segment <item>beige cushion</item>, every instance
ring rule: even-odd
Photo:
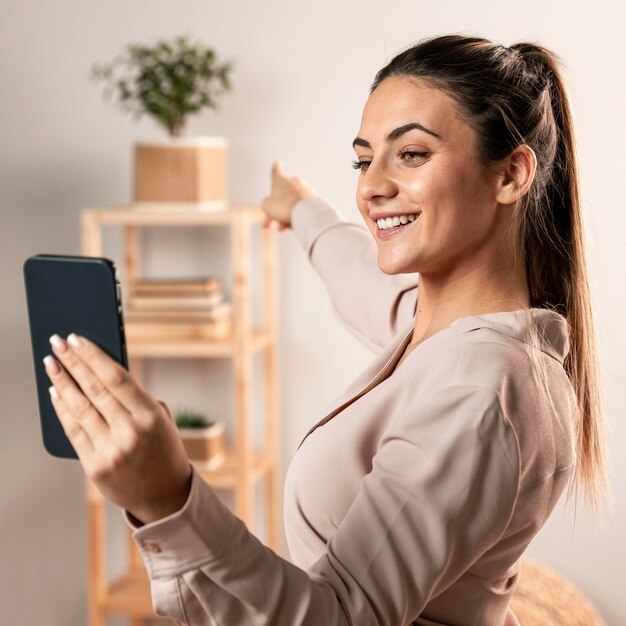
[[[522,626],[607,626],[595,607],[571,582],[539,562],[526,558],[522,558],[520,581],[511,601],[511,607]]]

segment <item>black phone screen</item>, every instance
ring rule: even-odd
[[[72,332],[90,339],[114,359],[128,369],[121,301],[121,291],[114,263],[106,258],[63,255],[39,254],[25,260],[23,269],[41,427],[44,447],[51,455],[63,458],[78,459],[78,455],[67,438],[50,399],[48,389],[51,383],[43,365],[43,358],[53,352],[48,338],[55,333],[64,338]]]

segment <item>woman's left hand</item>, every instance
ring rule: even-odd
[[[124,367],[85,337],[77,337],[79,344],[72,344],[73,335],[69,335],[67,342],[55,335],[59,340],[50,339],[52,350],[58,360],[51,359],[58,371],[49,365],[51,357],[46,357],[46,372],[53,384],[50,390],[52,403],[66,435],[76,451],[86,474],[106,498],[127,510],[144,523],[155,521],[181,509],[190,492],[192,470],[176,425],[170,411],[165,404],[152,398],[139,384]]]

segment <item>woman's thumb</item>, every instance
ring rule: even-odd
[[[166,414],[171,421],[175,423],[175,421],[171,412],[171,411],[166,403],[160,400],[156,400],[165,410]]]

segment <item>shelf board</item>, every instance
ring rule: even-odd
[[[230,447],[224,447],[224,460],[220,466],[213,469],[207,469],[190,459],[191,464],[195,467],[204,481],[212,487],[218,489],[236,489],[238,473],[242,469],[234,448]],[[253,484],[264,478],[274,466],[275,462],[267,448],[252,448],[251,453],[251,467],[249,471],[249,479]],[[96,505],[100,506],[106,499],[89,479],[85,476],[87,501],[90,506]]]
[[[109,585],[105,596],[101,602],[101,606],[107,613],[120,614],[136,617],[156,618],[163,619],[162,616],[156,616],[152,604],[150,582],[146,570],[142,567],[128,569],[124,574],[117,578]]]
[[[131,204],[125,205],[85,208],[81,213],[84,218],[94,219],[101,224],[110,224],[156,226],[173,226],[206,225],[218,224],[229,225],[236,214],[244,213],[250,222],[264,222],[266,215],[259,206],[251,205],[235,205],[223,210],[206,211],[190,208],[169,208],[165,202],[162,209],[147,209],[136,207]]]
[[[169,357],[174,358],[203,357],[231,357],[235,354],[234,338],[221,340],[199,339],[165,339],[160,337],[152,339],[141,339],[127,340],[127,353],[129,358]],[[256,352],[266,348],[272,344],[272,334],[266,330],[259,329],[251,331],[250,344],[250,351]]]
[[[217,468],[212,470],[208,470],[200,468],[191,460],[192,465],[197,468],[199,473],[206,482],[213,487],[218,488],[232,488],[236,486],[237,472],[240,468],[237,457],[233,448],[226,448],[224,452],[224,462]],[[252,450],[252,468],[250,473],[251,479],[255,482],[265,476],[274,463],[267,450],[262,448]]]

